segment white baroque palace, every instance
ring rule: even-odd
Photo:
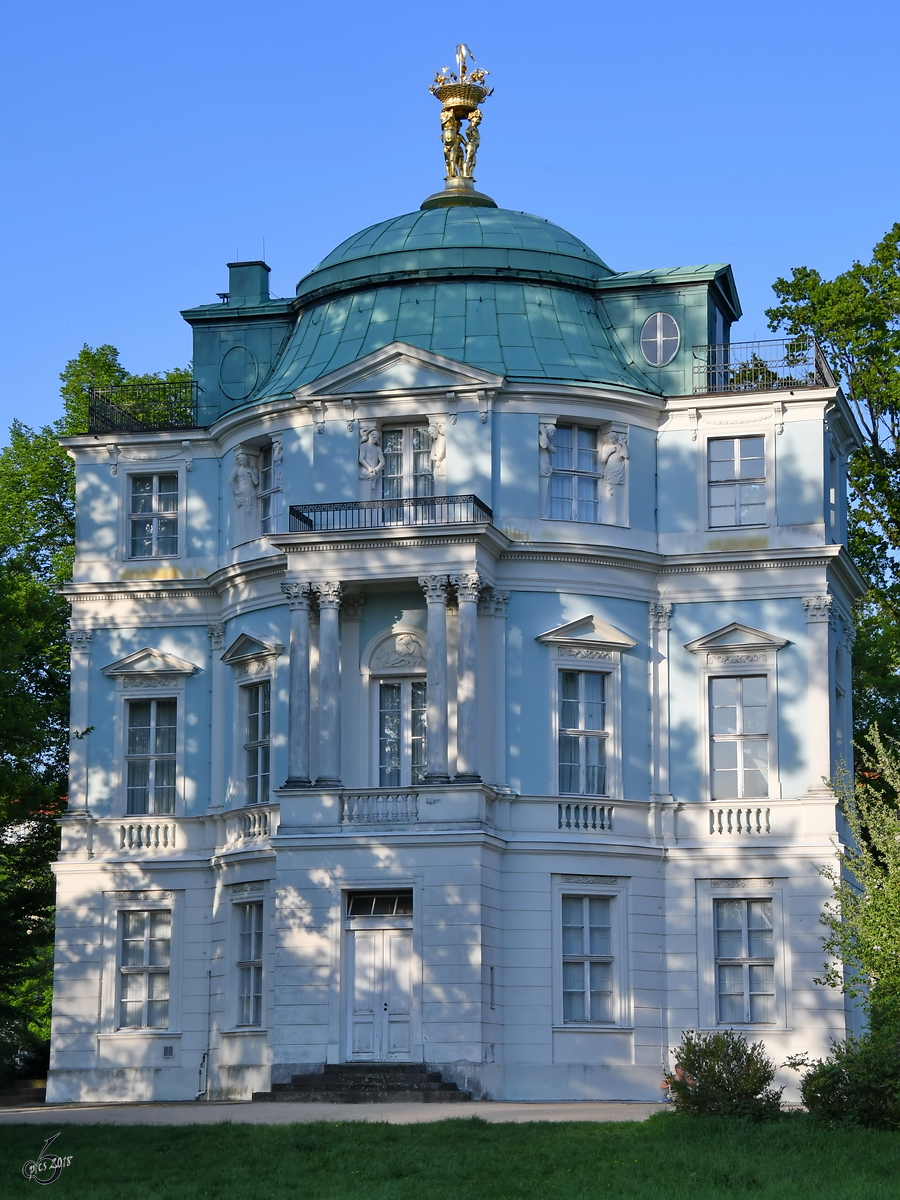
[[[729,342],[740,308],[727,266],[616,273],[580,240],[542,219],[490,206],[484,198],[387,220],[348,240],[301,281],[295,299],[270,299],[265,263],[233,263],[223,300],[184,312],[195,332],[195,386],[92,393],[90,433],[65,439],[78,471],[77,554],[72,584],[72,786],[60,857],[50,1100],[239,1098],[335,1062],[425,1062],[480,1097],[514,1099],[659,1099],[662,1073],[683,1028],[736,1028],[764,1041],[777,1061],[798,1050],[822,1055],[853,1019],[839,993],[814,985],[822,964],[819,916],[828,888],[818,873],[842,837],[830,778],[850,748],[850,606],[862,583],[845,550],[845,464],[860,435],[815,345]]]

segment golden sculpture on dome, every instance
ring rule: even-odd
[[[468,63],[476,61],[470,48],[463,43],[456,47],[456,72],[451,72],[447,66],[437,72],[429,91],[443,104],[440,118],[446,171],[445,182],[447,191],[473,191],[474,171],[480,140],[479,126],[483,115],[478,106],[494,91],[484,84],[489,72],[483,69],[469,70]],[[462,130],[462,121],[468,121],[466,129]]]

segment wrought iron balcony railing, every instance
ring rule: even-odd
[[[464,495],[385,499],[369,501],[291,505],[290,510],[290,532],[309,532],[378,529],[383,527],[491,523],[492,511],[473,494]]]
[[[197,427],[199,384],[190,380],[169,382],[129,383],[88,389],[88,433],[157,431],[193,428]]]
[[[776,339],[693,346],[693,394],[747,392],[818,387],[834,387],[836,383],[825,357],[816,341],[810,335],[786,339]]]

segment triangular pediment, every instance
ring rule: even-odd
[[[146,647],[101,669],[104,674],[111,677],[129,675],[189,675],[195,673],[198,669],[197,665],[157,649]]]
[[[739,622],[733,622],[726,626],[685,644],[685,648],[694,653],[701,653],[709,651],[724,651],[777,650],[788,644],[787,640]]]
[[[552,645],[575,646],[582,645],[605,649],[620,650],[631,649],[638,644],[634,639],[610,624],[590,614],[583,617],[554,628],[537,636],[536,640],[544,644]]]
[[[270,639],[242,632],[225,651],[220,660],[228,665],[233,665],[264,656],[278,655],[284,650],[283,645]]]
[[[396,341],[318,379],[314,385],[298,389],[295,395],[300,399],[363,393],[392,393],[424,390],[497,389],[503,384],[503,377],[492,372],[486,371],[402,342]]]

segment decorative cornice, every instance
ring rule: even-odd
[[[759,878],[757,879],[714,879],[710,880],[710,887],[718,889],[767,889],[772,888],[774,882],[772,878]]]
[[[562,876],[562,883],[567,884],[596,885],[613,885],[619,883],[619,877],[607,875],[580,875],[568,874]]]

